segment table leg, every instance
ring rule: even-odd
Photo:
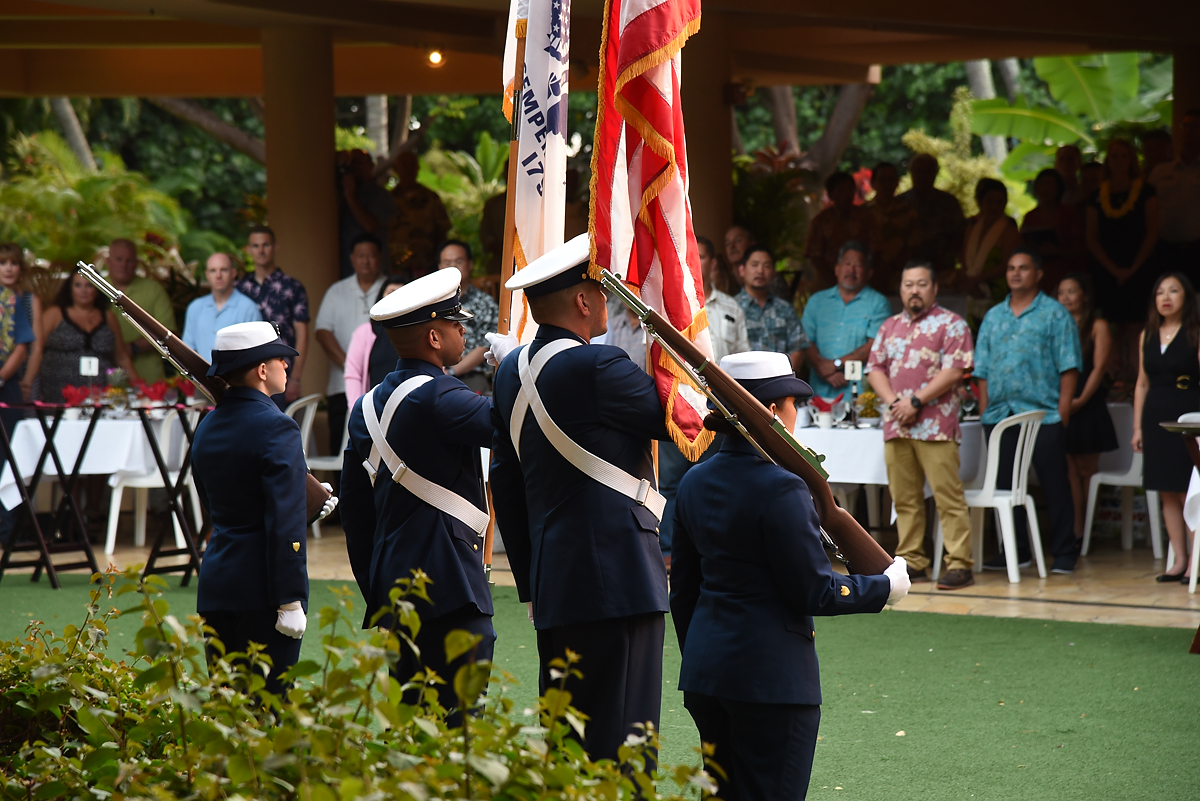
[[[181,586],[187,586],[194,571],[198,572],[201,558],[192,524],[184,512],[180,499],[182,487],[186,485],[186,478],[190,463],[190,446],[192,439],[186,416],[180,408],[178,416],[188,442],[189,447],[181,463],[180,473],[176,481],[172,481],[169,468],[164,458],[148,414],[145,409],[138,409],[138,414],[164,485],[173,514],[178,522],[185,541],[185,548],[163,549],[163,539],[168,535],[165,530],[159,532],[143,573],[143,577],[154,573],[183,572]],[[182,565],[159,567],[156,563],[159,557],[188,555],[188,562]]]

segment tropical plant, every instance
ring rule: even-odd
[[[491,198],[505,191],[505,169],[507,162],[507,148],[496,142],[486,130],[479,135],[473,155],[464,151],[447,151],[435,146],[421,157],[418,181],[439,194],[452,221],[451,236],[467,242],[475,254],[475,264],[481,268],[487,263],[489,254],[483,252],[479,231],[484,204]]]
[[[905,146],[914,153],[927,153],[935,156],[940,164],[936,187],[954,195],[959,201],[965,215],[969,217],[979,213],[974,194],[979,180],[986,177],[1004,179],[1009,195],[1008,213],[1018,218],[1035,205],[1035,201],[1027,194],[1024,183],[1001,174],[995,162],[986,156],[972,154],[973,113],[976,104],[966,87],[959,87],[954,94],[955,101],[950,116],[950,128],[953,138],[949,140],[930,136],[922,130],[911,130],[901,138]],[[906,175],[901,179],[900,192],[911,188],[911,176]]]
[[[978,135],[997,135],[1019,140],[1002,166],[1005,176],[1017,180],[1030,180],[1042,169],[1052,165],[1056,148],[1066,144],[1076,144],[1087,153],[1101,153],[1111,139],[1119,135],[1130,137],[1149,129],[1163,126],[1171,117],[1172,60],[1164,59],[1141,68],[1144,57],[1136,53],[1105,54],[1038,58],[1033,61],[1037,76],[1047,85],[1052,102],[1032,102],[1020,95],[1011,105],[1006,99],[976,100],[972,102],[971,129]]]
[[[265,691],[264,674],[272,668],[269,657],[254,643],[245,654],[226,653],[218,641],[211,644],[222,657],[205,670],[205,638],[213,634],[200,617],[171,615],[160,576],[138,577],[139,566],[123,573],[96,574],[84,621],[56,635],[34,620],[24,638],[0,643],[0,797],[13,799],[106,798],[202,799],[241,798],[334,801],[338,799],[571,799],[575,801],[666,798],[683,801],[684,795],[659,795],[652,778],[669,776],[682,791],[707,797],[715,788],[709,775],[698,767],[656,768],[657,732],[627,739],[616,761],[591,761],[572,735],[585,729],[586,717],[570,706],[567,678],[580,675],[573,653],[553,663],[560,682],[546,691],[534,709],[517,712],[491,662],[471,659],[450,678],[425,669],[402,684],[389,674],[403,650],[417,651],[413,641],[420,624],[413,601],[427,598],[428,577],[418,571],[391,590],[391,614],[401,623],[392,631],[357,632],[350,589],[334,589],[335,603],[319,613],[324,660],[298,662],[284,676],[295,683],[284,697]],[[109,627],[115,616],[137,614],[143,621],[126,660],[107,656]],[[448,727],[434,685],[450,684],[460,707],[471,711],[457,728]],[[480,638],[455,630],[444,640],[448,659],[473,654]],[[124,612],[104,608],[125,595],[141,600]]]

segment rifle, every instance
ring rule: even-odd
[[[879,576],[894,560],[847,511],[837,506],[827,480],[828,476],[821,463],[824,458],[797,441],[783,423],[734,379],[714,364],[690,341],[656,311],[649,307],[609,270],[602,270],[602,284],[639,317],[647,332],[679,366],[700,391],[711,400],[719,416],[713,426],[715,414],[706,419],[705,426],[714,429],[726,423],[748,440],[765,459],[799,476],[809,488],[821,523],[822,535],[851,573]]]
[[[186,378],[190,380],[213,404],[219,403],[228,387],[227,383],[219,377],[207,376],[210,364],[169,329],[114,286],[97,271],[94,265],[79,261],[77,265],[80,273],[102,292],[156,350]],[[311,473],[306,472],[306,512],[309,526],[314,522],[331,495]]]

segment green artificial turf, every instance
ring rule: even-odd
[[[1186,654],[1191,635],[1188,630],[890,612],[817,620],[825,705],[809,798],[867,799],[874,801],[957,799],[1131,799],[1200,797],[1200,657]],[[33,616],[57,630],[81,619],[88,585],[84,576],[63,575],[62,592],[13,574],[0,582],[0,640],[18,636]],[[521,711],[535,699],[537,686],[536,640],[512,588],[496,588],[497,665],[521,682],[506,689]],[[668,619],[662,718],[664,764],[695,760],[696,733],[676,688],[680,656]],[[176,614],[194,611],[195,588],[178,589],[178,577],[167,577],[171,587],[166,596]],[[116,623],[111,647],[126,648],[139,623],[132,619]],[[313,581],[311,607],[319,610],[329,587],[348,583]],[[319,657],[319,642],[310,629],[303,650],[306,658]]]

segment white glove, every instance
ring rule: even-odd
[[[887,605],[893,605],[903,598],[908,594],[911,584],[908,574],[906,560],[902,557],[896,557],[892,565],[885,570],[884,574],[890,580],[891,590],[887,601]]]
[[[300,640],[305,632],[307,620],[300,601],[294,601],[279,607],[278,612],[276,630],[289,637]]]
[[[320,485],[330,493],[330,498],[325,502],[320,513],[317,518],[317,521],[323,520],[331,514],[337,507],[339,499],[333,495],[333,489],[331,485],[327,483],[323,483]]]
[[[520,345],[519,339],[513,334],[502,335],[497,333],[486,333],[485,337],[491,348],[485,352],[485,359],[490,366],[498,367],[505,357]]]

